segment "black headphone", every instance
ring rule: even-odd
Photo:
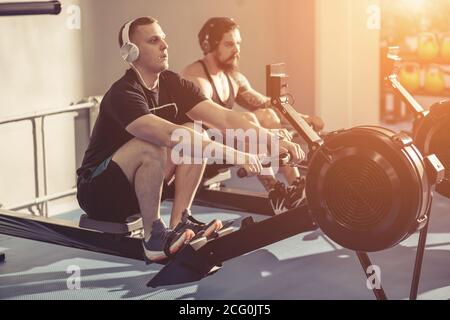
[[[209,19],[203,26],[200,31],[198,35],[199,41],[200,46],[204,53],[207,54],[215,50],[219,44],[222,38],[225,33],[238,27],[237,23],[231,18],[225,17],[215,17]]]

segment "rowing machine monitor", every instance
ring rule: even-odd
[[[285,63],[277,63],[279,64],[274,64],[267,66],[266,71],[266,91],[268,97],[283,97],[289,95],[288,84],[288,76],[286,72],[286,67]]]
[[[267,94],[271,99],[272,104],[286,119],[296,132],[302,136],[308,144],[312,153],[322,144],[322,138],[314,130],[289,103],[289,93],[288,89],[289,87],[287,83],[288,75],[286,71],[286,65],[282,63],[268,65],[266,68],[266,74]]]

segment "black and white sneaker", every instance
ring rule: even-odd
[[[276,215],[280,214],[298,207],[304,204],[306,199],[305,192],[305,178],[297,178],[291,186],[287,187],[281,182],[277,182],[273,189],[269,192],[268,196],[274,213]]]
[[[273,188],[269,191],[268,196],[272,208],[275,215],[277,215],[285,212],[289,210],[287,189],[283,183],[279,182],[277,182]]]
[[[288,187],[286,191],[288,196],[289,209],[293,209],[305,204],[306,200],[305,186],[306,182],[305,178],[299,177],[294,181],[292,185]]]

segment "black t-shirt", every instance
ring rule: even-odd
[[[136,73],[130,69],[121,79],[114,83],[101,102],[99,114],[94,127],[90,141],[81,166],[77,171],[78,176],[82,175],[85,171],[96,167],[103,161],[114,154],[118,149],[135,137],[124,129],[135,120],[148,114],[153,114],[173,123],[181,125],[191,120],[185,114],[199,103],[207,99],[192,82],[182,79],[176,73],[169,71],[161,72],[159,79],[159,90],[155,92],[146,89],[139,83]]]

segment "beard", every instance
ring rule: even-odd
[[[224,71],[226,72],[237,71],[239,66],[239,62],[240,56],[239,54],[235,54],[227,58],[228,59],[220,60],[216,55],[216,62],[219,68]]]

